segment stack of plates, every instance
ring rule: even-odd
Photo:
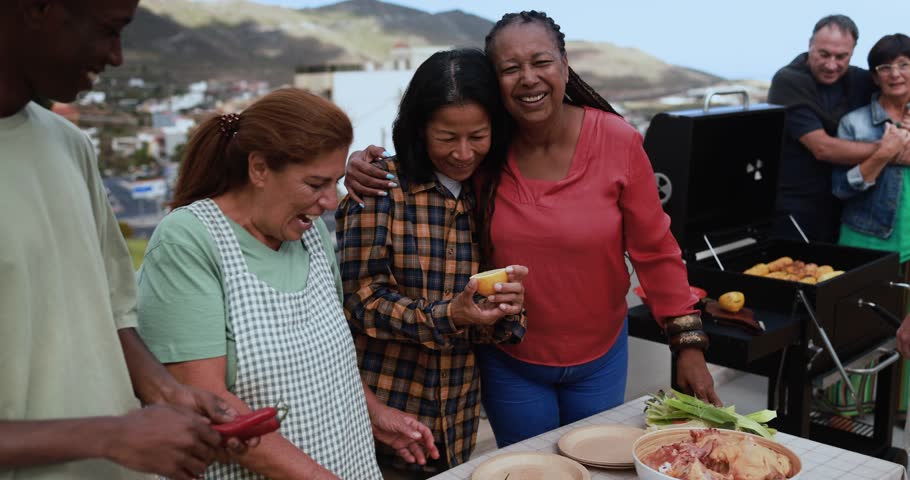
[[[633,452],[632,447],[635,441],[645,433],[643,429],[624,425],[597,425],[573,429],[561,437],[558,442],[558,449],[561,454],[582,464],[594,467],[608,469],[629,469],[634,468]]]

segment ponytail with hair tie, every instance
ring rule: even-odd
[[[224,114],[219,117],[219,126],[221,133],[230,138],[237,134],[241,117],[239,113],[227,113],[229,114]]]

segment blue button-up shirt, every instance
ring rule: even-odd
[[[903,172],[904,167],[889,164],[882,171],[874,183],[866,183],[859,172],[859,166],[849,167],[837,166],[833,169],[832,180],[833,194],[844,201],[842,222],[858,232],[884,239],[889,238],[893,232],[896,214],[902,190]],[[878,101],[879,93],[874,93],[870,104],[853,111],[843,117],[839,123],[838,137],[852,141],[873,142],[880,140],[884,136],[885,124],[891,119]]]

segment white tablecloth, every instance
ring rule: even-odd
[[[803,464],[802,480],[858,479],[865,480],[907,480],[906,469],[894,463],[779,432],[775,439],[799,455]],[[481,463],[503,453],[528,451],[558,453],[556,444],[561,436],[574,428],[591,425],[612,424],[623,424],[644,427],[644,418],[643,413],[646,397],[641,397],[612,409],[499,450],[490,452],[432,478],[438,480],[454,480],[469,479],[475,468]],[[618,471],[587,467],[593,480],[605,480],[634,479],[638,478],[634,470]]]

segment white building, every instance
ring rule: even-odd
[[[414,47],[410,46],[405,43],[399,43],[395,45],[390,53],[391,60],[391,64],[386,67],[397,70],[414,70],[428,58],[438,51],[450,49],[452,47],[435,45]]]
[[[326,96],[344,110],[351,119],[354,129],[353,149],[360,149],[369,144],[384,146],[389,152],[393,151],[391,132],[401,98],[417,67],[435,52],[452,48],[447,46],[432,46],[412,47],[400,42],[389,53],[389,61],[381,65],[367,63],[361,66],[330,66],[311,68],[295,75],[295,86]]]
[[[188,88],[189,92],[205,94],[208,89],[208,83],[205,81],[201,81],[190,84]]]
[[[106,100],[106,93],[99,91],[90,91],[82,94],[79,98],[78,103],[82,105],[104,104]]]
[[[121,155],[126,156],[132,155],[141,148],[141,141],[135,136],[121,136],[112,138],[111,143],[111,147],[114,152]]]
[[[196,125],[195,121],[191,119],[183,117],[177,117],[175,125],[162,127],[161,130],[163,137],[163,142],[161,156],[163,159],[176,160],[173,157],[178,146],[187,142],[190,130]]]
[[[381,70],[377,71],[334,72],[333,77],[332,100],[347,113],[351,119],[354,129],[353,149],[361,149],[367,145],[372,144],[386,147],[390,152],[394,150],[391,134],[392,124],[396,117],[400,101],[413,75],[414,70]]]

